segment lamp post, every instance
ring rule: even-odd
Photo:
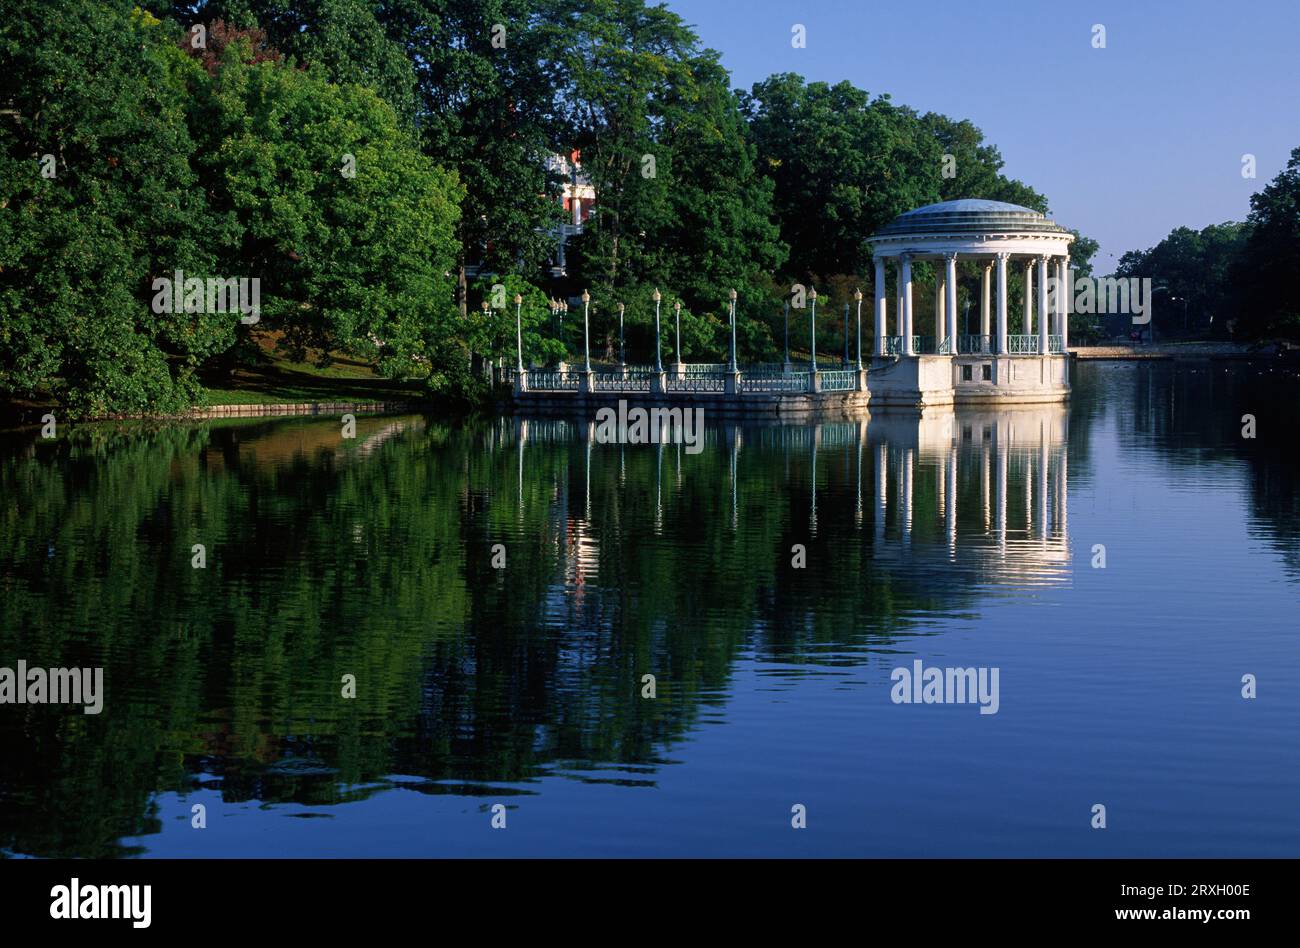
[[[564,319],[569,309],[567,299],[560,300],[560,338],[563,350],[561,358],[562,365],[567,367],[567,341],[565,336]]]
[[[730,309],[730,325],[731,331],[730,354],[730,363],[729,368],[730,372],[734,373],[738,371],[737,358],[736,325],[736,314],[737,292],[734,288],[729,291]]]
[[[789,371],[791,367],[790,363],[789,342],[789,318],[790,306],[788,298],[784,304],[784,370]]]
[[[584,372],[590,373],[592,369],[590,361],[589,332],[589,313],[590,295],[588,290],[584,289],[581,299],[584,306]]]
[[[653,293],[652,298],[655,304],[655,366],[654,370],[657,374],[662,373],[660,331],[660,307],[662,297],[660,291],[656,288]]]
[[[857,287],[854,294],[854,299],[856,303],[856,370],[861,371],[863,367],[862,360],[862,327],[861,312],[863,297],[861,290]]]
[[[490,352],[486,372],[481,374],[486,374],[490,381],[495,382],[493,378],[495,367],[495,339],[490,339]],[[489,304],[486,299],[481,302],[481,308],[483,313],[485,326],[488,326],[489,312]]]
[[[809,297],[811,301],[811,315],[810,319],[811,339],[811,358],[810,371],[817,372],[816,337],[815,319],[817,295],[814,287],[810,290]]]
[[[559,337],[557,325],[558,320],[559,306],[558,300],[551,298],[549,302],[550,315],[551,317],[550,328],[553,335],[558,339]]]
[[[678,375],[682,374],[681,368],[682,364],[681,334],[680,317],[682,305],[681,301],[677,300],[674,304],[675,316],[675,359]]]
[[[625,306],[621,301],[617,306],[619,321],[619,358],[620,368],[625,367],[624,325],[624,316]]]
[[[514,299],[516,306],[517,351],[517,372],[523,372],[524,368],[524,364],[522,356],[522,332],[521,315],[522,295],[517,293]]]

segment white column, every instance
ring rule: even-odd
[[[912,342],[913,328],[913,306],[911,264],[910,257],[904,254],[900,258],[902,293],[902,349],[904,355],[914,355]]]
[[[1008,351],[1008,274],[1007,270],[1009,254],[1005,253],[997,253],[996,260],[997,306],[995,353],[1005,355]]]
[[[883,257],[875,257],[874,262],[875,339],[874,353],[879,356],[885,355],[885,338],[887,334],[887,329],[885,261]]]
[[[1039,355],[1048,355],[1048,306],[1047,293],[1048,255],[1043,255],[1038,258],[1038,284]]]
[[[947,323],[945,304],[945,286],[944,271],[936,265],[935,302],[935,312],[934,327],[936,351],[941,340],[947,333],[946,329]]]
[[[1072,278],[1068,256],[1062,256],[1060,260],[1058,269],[1060,274],[1059,284],[1060,288],[1058,309],[1059,315],[1059,333],[1062,339],[1062,352],[1068,351],[1068,318],[1072,297]]]
[[[992,263],[985,263],[982,268],[981,295],[981,313],[980,334],[986,337],[991,335],[990,323],[991,319],[991,297]]]
[[[1026,335],[1033,335],[1033,269],[1034,263],[1032,259],[1025,264],[1025,286],[1023,332]]]
[[[958,339],[957,282],[956,267],[957,253],[945,254],[945,307],[949,315],[948,326],[950,330],[951,344],[950,352],[954,355],[958,354]]]
[[[895,333],[901,337],[903,333],[903,322],[904,314],[902,268],[901,259],[896,257],[895,264],[896,288]]]

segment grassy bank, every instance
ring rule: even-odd
[[[208,405],[264,404],[407,399],[418,400],[426,395],[423,385],[417,381],[398,381],[382,378],[361,363],[342,361],[324,369],[309,365],[279,361],[271,361],[267,363],[240,367],[221,381],[210,381],[206,386]]]

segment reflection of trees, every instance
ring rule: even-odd
[[[1300,436],[1300,377],[1274,366],[1215,361],[1200,363],[1148,363],[1088,367],[1075,384],[1076,416],[1081,412],[1106,417],[1117,429],[1126,447],[1156,452],[1164,463],[1190,473],[1198,467],[1247,464],[1250,504],[1261,534],[1277,549],[1291,571],[1300,575],[1300,475],[1294,462],[1295,446]],[[1256,416],[1256,439],[1242,438],[1242,417],[1247,413]]]
[[[816,428],[712,429],[704,453],[689,456],[675,447],[596,445],[579,426],[510,420],[452,428],[415,418],[359,419],[357,441],[340,441],[338,421],[249,421],[166,428],[94,427],[52,443],[23,441],[0,445],[0,489],[7,500],[0,524],[0,664],[104,665],[108,700],[99,717],[48,706],[0,709],[0,847],[46,855],[119,855],[118,838],[157,831],[151,796],[217,777],[225,799],[340,803],[396,774],[427,778],[421,790],[471,792],[486,782],[523,780],[557,768],[653,764],[696,723],[701,707],[722,702],[733,659],[743,650],[800,662],[834,648],[837,662],[913,629],[931,612],[967,610],[982,583],[1020,581],[1006,564],[1040,562],[1053,571],[1064,524],[1039,538],[1028,515],[1063,479],[1058,409],[1053,433],[1023,421],[1014,433],[999,421],[828,425]],[[657,675],[658,699],[640,699],[641,674]],[[808,569],[791,569],[791,545],[806,545]],[[207,545],[207,569],[190,568],[193,543]],[[339,697],[344,673],[357,676],[357,700]],[[507,569],[492,569],[492,544],[507,547]],[[881,463],[887,485],[881,506],[875,474]]]

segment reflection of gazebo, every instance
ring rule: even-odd
[[[1067,351],[1067,292],[1052,292],[1049,326],[1049,285],[1069,287],[1068,254],[1073,235],[1040,213],[1017,205],[989,200],[955,200],[922,207],[902,214],[870,238],[875,266],[876,356],[915,356],[925,348],[938,355],[1043,355]],[[911,265],[916,260],[943,261],[936,280],[935,336],[933,347],[923,345],[914,328]],[[980,334],[960,334],[957,310],[957,260],[973,260],[982,264]],[[1024,335],[1008,334],[1008,266],[1014,263],[1025,267]],[[896,268],[895,336],[885,332],[888,322],[885,261],[892,260]],[[990,305],[996,271],[996,310]],[[1037,334],[1033,333],[1035,307],[1037,311]]]

